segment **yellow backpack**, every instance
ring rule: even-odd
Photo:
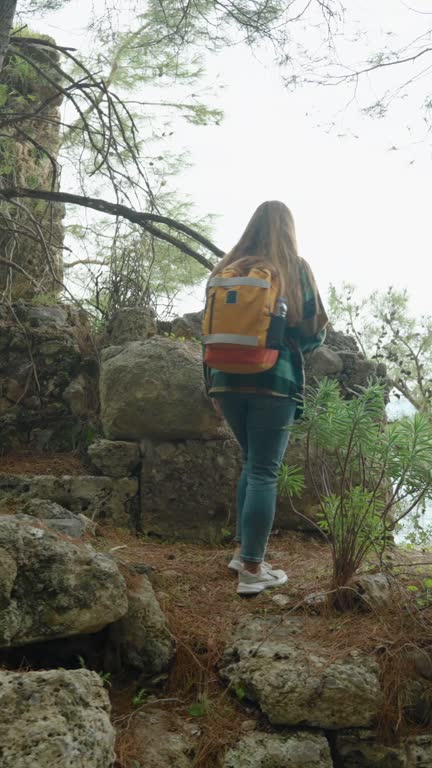
[[[205,347],[204,359],[207,366],[229,373],[256,373],[265,371],[273,367],[277,361],[282,344],[286,321],[287,303],[280,296],[280,280],[264,265],[255,265],[246,272],[234,263],[209,280],[203,322],[203,340]]]

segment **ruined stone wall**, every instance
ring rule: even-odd
[[[23,449],[59,451],[68,451],[78,446],[84,430],[90,429],[92,415],[97,410],[97,362],[91,345],[86,317],[80,311],[64,305],[44,306],[17,301],[10,307],[0,304],[0,453]]]
[[[146,534],[190,540],[217,541],[230,536],[235,520],[235,489],[241,466],[240,451],[229,429],[218,420],[204,391],[200,340],[201,318],[199,313],[187,315],[172,322],[159,325],[142,309],[128,310],[119,313],[112,323],[104,343],[113,344],[102,350],[100,386],[102,428],[106,439],[98,455],[100,461],[104,450],[111,454],[117,441],[135,442],[141,446],[141,527]],[[367,386],[369,379],[385,380],[385,367],[363,357],[353,339],[329,329],[326,344],[307,357],[307,381],[327,377],[337,379],[348,398],[358,386]],[[279,499],[276,528],[310,530],[315,526],[295,513],[287,499]],[[299,512],[313,520],[318,510],[318,502],[306,472],[306,489],[296,505]],[[302,445],[292,441],[285,462],[306,468]],[[129,341],[125,343],[123,331],[127,322]]]
[[[99,488],[97,475],[109,478],[105,488],[109,497],[116,483],[113,478],[134,478],[134,492],[127,486],[128,500],[139,490],[140,499],[104,509],[97,516],[120,520],[150,535],[189,540],[220,541],[230,536],[235,520],[235,489],[241,466],[240,450],[229,429],[217,419],[204,390],[198,316],[186,316],[168,325],[158,326],[152,314],[143,309],[125,309],[114,318],[100,342],[98,353],[82,312],[64,305],[44,306],[19,301],[0,316],[0,452],[21,450],[54,451],[88,450],[86,461],[88,474],[96,477],[94,487]],[[362,357],[353,339],[330,329],[326,344],[307,358],[307,375],[309,382],[326,376],[336,378],[349,398],[357,386],[366,386],[370,379],[384,379],[386,368]],[[285,462],[305,469],[306,485],[302,498],[296,501],[297,510],[314,520],[319,504],[307,475],[303,446],[292,440]],[[294,512],[288,499],[279,499],[276,528],[311,530],[315,526]],[[82,508],[88,495],[87,484],[81,494],[78,482],[70,492],[67,480],[44,496],[57,500],[72,496],[67,505]]]

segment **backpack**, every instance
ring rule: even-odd
[[[282,347],[286,321],[287,303],[280,296],[280,279],[273,271],[264,265],[255,265],[245,269],[234,262],[208,281],[207,297],[203,320],[203,342],[205,346],[204,362],[209,367],[228,373],[257,373],[267,371],[276,364]]]

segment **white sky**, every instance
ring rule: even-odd
[[[176,181],[177,188],[192,198],[201,212],[218,214],[213,241],[226,250],[237,240],[256,206],[265,199],[282,199],[292,210],[296,220],[300,252],[312,264],[324,297],[329,283],[354,282],[364,293],[392,285],[407,288],[418,312],[430,312],[431,246],[431,152],[427,142],[407,143],[405,126],[412,121],[419,130],[416,139],[421,137],[421,119],[415,99],[406,98],[385,121],[375,121],[359,116],[354,106],[346,112],[347,94],[336,88],[308,88],[292,93],[284,88],[280,74],[268,52],[261,52],[258,60],[241,44],[208,60],[208,83],[225,83],[216,105],[225,110],[225,119],[220,127],[195,127],[182,122],[176,123],[172,149],[189,151],[193,167],[184,171]],[[362,44],[379,44],[383,30],[390,29],[408,43],[426,26],[425,17],[410,13],[400,0],[363,0],[355,4],[359,22],[371,30],[370,39]],[[88,45],[79,25],[84,23],[82,2],[73,0],[65,9],[38,26],[63,43]],[[181,302],[181,309],[188,312],[200,307],[201,291],[195,290]],[[339,112],[339,127],[330,134],[316,124],[329,122]],[[430,0],[416,0],[416,9],[430,10]],[[356,136],[337,137],[344,123]],[[393,145],[400,147],[399,151],[390,151]]]

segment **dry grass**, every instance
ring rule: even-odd
[[[56,476],[69,475],[80,475],[87,474],[77,454],[36,454],[28,452],[21,452],[0,456],[0,474],[4,474],[19,475],[23,474],[38,475],[52,475]]]
[[[196,720],[200,733],[194,761],[195,768],[213,768],[222,750],[237,740],[244,721],[250,719],[250,713],[246,712],[221,684],[216,668],[221,655],[237,621],[247,614],[277,613],[281,611],[271,600],[271,595],[264,594],[252,600],[244,600],[235,593],[236,580],[226,567],[232,549],[189,544],[170,544],[138,539],[125,531],[104,526],[98,547],[113,554],[123,568],[145,564],[153,569],[151,579],[161,606],[168,619],[170,629],[176,641],[177,652],[166,686],[164,706],[177,712],[192,722]],[[291,577],[288,585],[278,591],[289,596],[293,606],[301,594],[317,590],[325,579],[329,561],[326,548],[319,542],[293,534],[289,536],[271,538],[271,561],[288,569]],[[136,686],[112,691],[113,714],[119,733],[117,751],[119,768],[131,768],[138,759],[134,737],[133,719],[135,711],[132,702]],[[201,702],[205,714],[197,719],[189,716],[189,706]]]
[[[430,576],[430,566],[422,563],[432,559],[429,555],[398,554],[397,563],[403,573],[397,582],[394,603],[387,611],[339,614],[328,610],[317,616],[304,607],[304,596],[325,590],[330,579],[331,564],[328,549],[323,542],[294,533],[272,538],[269,556],[274,563],[286,569],[291,577],[288,584],[277,591],[288,596],[288,604],[282,608],[275,604],[269,592],[252,599],[241,599],[235,592],[235,577],[226,569],[231,549],[188,544],[167,544],[137,538],[125,531],[105,527],[98,546],[105,551],[112,550],[125,573],[131,566],[145,564],[153,569],[149,574],[177,645],[176,657],[168,679],[161,706],[178,713],[185,719],[194,720],[189,713],[190,705],[201,701],[205,713],[197,719],[200,733],[193,768],[214,768],[222,750],[237,740],[244,720],[252,717],[221,684],[217,674],[217,664],[237,621],[246,614],[286,616],[289,611],[302,612],[304,623],[302,643],[316,649],[317,643],[330,662],[343,657],[355,649],[375,656],[380,662],[385,701],[379,726],[382,738],[389,740],[414,728],[402,717],[404,684],[411,671],[407,658],[411,648],[432,645],[432,609],[417,610],[412,593],[405,588]],[[132,768],[138,759],[133,734],[136,709],[131,705],[136,686],[112,692],[114,719],[118,724],[118,768]],[[414,561],[416,568],[403,564]]]

